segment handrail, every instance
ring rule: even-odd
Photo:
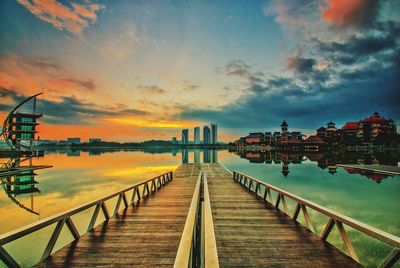
[[[206,267],[219,268],[219,262],[214,229],[208,185],[207,177],[204,172],[200,172],[197,181],[186,221],[175,260],[174,267],[176,268],[189,267]]]
[[[307,207],[316,211],[329,217],[329,220],[320,237],[326,241],[334,226],[336,225],[349,254],[355,261],[359,262],[357,255],[345,230],[343,224],[345,224],[367,235],[393,246],[395,247],[379,266],[380,267],[392,267],[400,257],[400,238],[354,219],[322,206],[281,189],[252,177],[239,172],[233,171],[233,179],[254,193],[265,201],[271,203],[276,209],[280,209],[279,206],[282,202],[284,213],[291,217],[296,222],[301,209],[308,228],[315,233],[312,223],[307,211]],[[289,215],[285,197],[289,198],[297,202],[293,215]],[[278,195],[274,205],[271,193],[271,190],[276,191]],[[263,195],[259,195],[259,191],[261,191],[261,186],[265,187]]]
[[[205,259],[204,261],[205,267],[219,268],[219,262],[215,234],[212,216],[210,199],[208,187],[208,183],[206,174],[204,174],[203,182],[204,188],[204,230],[205,228],[204,235],[205,243],[204,251]]]
[[[193,249],[195,242],[195,236],[196,232],[195,232],[198,213],[200,208],[201,171],[198,176],[198,177],[189,210],[185,223],[178,249],[174,264],[174,268],[188,267],[192,266],[193,256]]]
[[[95,206],[93,214],[86,232],[90,231],[94,228],[100,209],[101,209],[107,222],[112,217],[113,217],[120,211],[121,200],[124,204],[125,209],[136,202],[138,204],[140,200],[148,197],[159,189],[173,179],[173,173],[171,171],[155,177],[135,184],[127,188],[101,198],[95,201],[89,202],[74,208],[54,215],[39,221],[9,232],[0,236],[0,259],[7,265],[11,267],[20,267],[17,261],[5,250],[3,246],[22,237],[42,229],[52,224],[57,223],[57,225],[52,234],[40,260],[42,260],[49,256],[53,250],[64,224],[66,224],[68,228],[75,240],[79,239],[80,235],[73,222],[71,216]],[[118,199],[112,215],[109,214],[105,201],[112,199],[118,195]],[[133,190],[130,201],[128,202],[126,193]],[[143,190],[140,194],[139,187],[143,186]]]

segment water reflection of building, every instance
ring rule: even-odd
[[[71,157],[75,157],[80,156],[80,150],[68,150],[67,152],[67,156]]]
[[[182,162],[183,164],[188,163],[189,163],[188,149],[187,151],[187,149],[183,149],[182,152]]]
[[[300,164],[306,159],[316,163],[318,167],[333,175],[337,173],[338,164],[345,164],[382,165],[397,166],[398,160],[399,162],[398,156],[387,153],[377,152],[368,154],[363,152],[355,152],[339,154],[325,154],[320,152],[306,153],[302,153],[256,150],[249,150],[241,149],[233,151],[242,158],[246,159],[251,163],[264,164],[278,164],[282,165],[282,173],[286,178],[290,172],[290,164]],[[368,174],[363,174],[362,175],[374,180],[378,181],[388,177],[384,175],[374,173]]]
[[[200,149],[195,149],[194,152],[194,163],[200,163]]]
[[[344,170],[349,174],[358,174],[374,181],[378,184],[380,184],[382,181],[383,180],[389,177],[393,177],[390,175],[384,174],[371,172],[363,170],[355,169],[347,167],[343,167]]]
[[[204,149],[203,152],[203,163],[210,163],[211,161],[211,150],[209,149]]]
[[[38,215],[40,214],[34,210],[34,194],[40,192],[39,188],[37,187],[38,183],[35,178],[38,174],[34,171],[38,169],[48,168],[51,166],[32,166],[32,157],[24,158],[16,157],[18,158],[10,158],[7,162],[3,164],[0,174],[3,189],[7,196],[17,205],[23,209],[29,212]],[[31,200],[29,207],[21,203],[17,198],[17,196],[30,194]]]
[[[193,154],[193,162],[197,164],[197,163],[201,163],[201,159],[202,159],[203,163],[217,163],[218,161],[218,150],[203,148],[205,149],[186,149],[186,148],[181,150],[182,158],[182,163],[189,163],[191,158],[191,154]],[[203,157],[201,158],[201,154],[203,154]]]

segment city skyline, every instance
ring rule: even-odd
[[[182,128],[192,129],[212,121],[219,125],[219,140],[227,142],[244,133],[264,129],[279,130],[275,127],[284,120],[296,126],[298,131],[309,134],[328,119],[342,125],[351,118],[364,118],[376,110],[398,123],[400,119],[399,97],[400,5],[398,1],[364,1],[314,0],[310,1],[266,0],[228,2],[224,1],[118,1],[100,0],[48,1],[4,0],[0,6],[0,121],[4,120],[11,108],[22,99],[43,91],[38,101],[38,108],[44,115],[38,130],[42,139],[62,139],[78,136],[85,140],[93,136],[106,140],[123,141],[138,141],[152,139],[168,139],[173,136],[179,137]]]

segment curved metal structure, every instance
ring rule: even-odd
[[[14,145],[11,139],[12,133],[10,132],[11,130],[12,119],[16,114],[17,110],[29,101],[33,99],[34,99],[33,107],[33,111],[31,115],[35,115],[36,105],[36,97],[44,93],[39,93],[29,97],[17,105],[8,115],[5,120],[3,124],[2,132],[0,135],[3,135],[5,141],[10,148],[14,150],[21,147],[30,148],[25,145],[21,143]]]

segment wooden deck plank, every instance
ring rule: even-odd
[[[360,265],[340,251],[317,236],[301,225],[292,221],[289,217],[256,197],[233,180],[231,175],[221,164],[202,164],[201,169],[207,173],[214,224],[220,267],[266,267],[270,266],[279,267],[359,267]]]
[[[118,216],[98,226],[91,232],[84,235],[77,241],[58,251],[39,263],[35,267],[128,267],[136,266],[145,267],[169,267],[173,265],[192,196],[199,171],[195,165],[189,164],[180,166],[175,172],[173,180],[149,198],[142,200],[138,206],[131,206],[125,210],[120,212]]]
[[[198,174],[200,170],[207,172],[212,213],[220,267],[322,267],[356,267],[360,266],[349,257],[279,211],[256,197],[233,180],[231,175],[221,164],[183,164],[175,171],[173,180],[154,195],[140,202],[140,206],[131,206],[109,221],[98,226],[92,231],[39,263],[37,267],[172,267],[174,263]]]

